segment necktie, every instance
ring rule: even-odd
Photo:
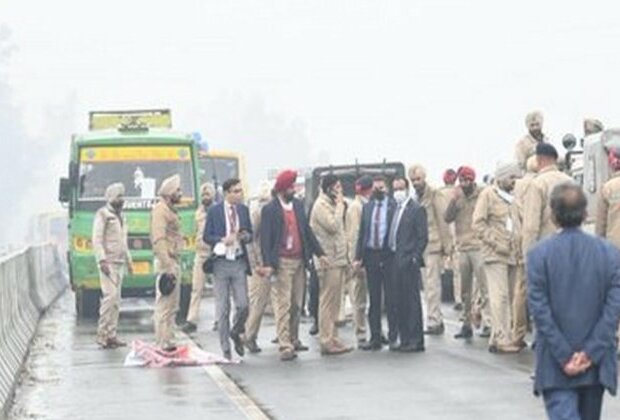
[[[236,210],[234,205],[230,207],[230,227],[231,233],[233,233],[237,231],[237,215]]]
[[[377,201],[376,204],[375,208],[374,227],[374,241],[373,245],[375,249],[379,249],[381,246],[379,235],[380,235],[380,220],[382,201]]]

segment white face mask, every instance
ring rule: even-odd
[[[408,193],[406,191],[402,190],[396,190],[398,191],[394,191],[394,198],[396,202],[400,204],[404,202],[408,197]]]

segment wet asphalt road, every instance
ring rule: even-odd
[[[451,339],[457,328],[457,314],[446,306],[445,313],[449,319],[445,336],[427,338],[427,352],[420,354],[397,354],[384,351],[372,353],[358,351],[342,356],[320,357],[317,339],[308,335],[309,323],[303,323],[301,337],[312,348],[293,362],[283,363],[277,359],[277,346],[269,342],[276,334],[272,317],[265,318],[259,341],[264,351],[258,355],[247,355],[241,364],[222,368],[269,417],[281,419],[502,419],[507,420],[544,418],[542,402],[531,394],[532,354],[528,350],[518,355],[494,355],[487,352],[484,340],[479,338],[467,343]],[[127,349],[100,351],[94,342],[96,325],[75,320],[72,295],[68,292],[44,318],[27,364],[10,419],[184,419],[241,419],[249,417],[241,409],[237,398],[223,388],[201,367],[156,369],[126,368],[122,366]],[[148,303],[131,301],[133,309],[123,312],[120,329],[123,339],[154,340]],[[218,336],[211,330],[214,309],[210,298],[203,301],[203,322],[193,340],[208,351],[219,352]],[[606,396],[603,419],[620,419],[620,400]],[[353,344],[353,328],[349,324],[341,329],[341,337]]]

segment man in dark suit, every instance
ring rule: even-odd
[[[244,356],[244,348],[241,336],[245,330],[245,324],[248,314],[247,275],[252,275],[246,245],[252,241],[252,229],[248,207],[242,204],[243,190],[239,179],[229,179],[223,183],[224,201],[212,206],[208,213],[203,238],[205,242],[212,247],[214,258],[213,264],[214,284],[214,292],[216,300],[216,316],[221,348],[226,358],[231,359],[230,338],[234,343],[235,350],[240,356]],[[232,329],[230,329],[230,297],[231,291],[236,310]]]
[[[580,187],[570,182],[560,184],[552,190],[550,202],[553,218],[561,231],[538,243],[527,255],[527,267],[529,308],[536,326],[536,364],[534,392],[543,395],[549,419],[577,419],[588,420],[600,418],[604,389],[615,395],[617,386],[616,333],[620,312],[620,253],[611,243],[583,232],[580,227],[586,216],[587,199]]]
[[[386,307],[390,306],[390,294],[387,289],[388,283],[389,270],[391,263],[392,255],[387,242],[389,227],[396,205],[393,199],[387,196],[387,179],[381,175],[374,177],[372,198],[363,208],[356,253],[356,260],[354,264],[354,269],[358,269],[362,266],[366,269],[369,298],[369,323],[371,334],[370,341],[360,345],[361,350],[381,350],[383,343],[381,322],[382,306],[382,294],[385,293]],[[388,310],[389,341],[394,347],[397,335],[397,323]]]
[[[397,204],[393,216],[388,237],[388,246],[394,254],[391,267],[390,284],[389,289],[393,292],[392,305],[387,307],[388,313],[393,312],[392,317],[397,320],[400,346],[391,349],[403,352],[417,352],[424,351],[424,335],[422,309],[420,292],[421,278],[421,268],[424,267],[423,255],[428,242],[428,222],[425,208],[412,199],[409,193],[409,181],[403,177],[398,177],[393,180],[393,195]]]
[[[314,254],[324,263],[324,253],[309,225],[303,203],[295,198],[295,191],[294,187],[297,175],[295,171],[285,170],[278,175],[274,188],[275,198],[263,207],[261,213],[260,241],[265,277],[272,279],[272,303],[277,326],[277,332],[281,361],[290,361],[297,357],[296,352],[309,349],[299,341],[299,324],[305,284],[305,272]]]

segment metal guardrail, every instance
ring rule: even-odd
[[[62,269],[63,264],[57,248],[49,243],[30,247],[9,253],[0,257],[0,418],[6,415],[22,365],[27,355],[30,344],[34,336],[40,317],[59,296],[67,289],[69,282]]]

